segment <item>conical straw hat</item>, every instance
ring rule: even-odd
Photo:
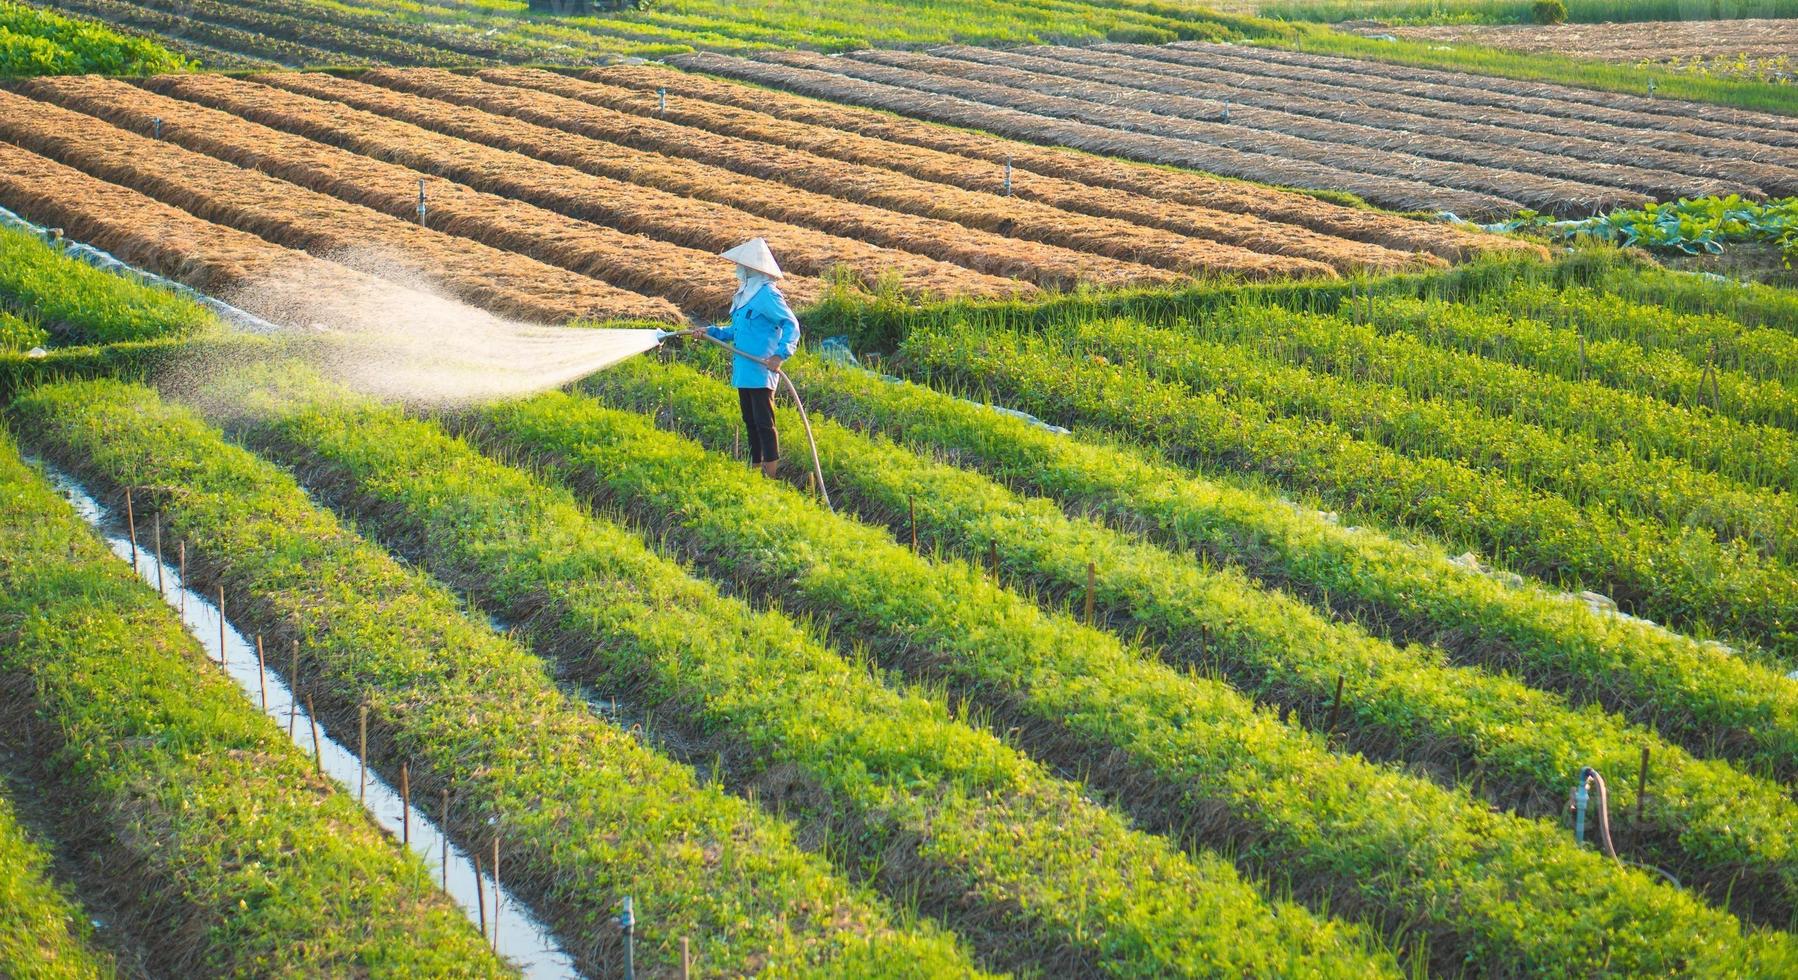
[[[723,257],[745,267],[764,274],[774,279],[784,278],[784,274],[776,262],[765,240],[757,237],[722,253]]]

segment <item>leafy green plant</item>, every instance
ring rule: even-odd
[[[436,890],[424,863],[380,833],[347,793],[313,773],[314,765],[207,657],[170,608],[96,537],[70,506],[0,440],[0,636],[0,669],[25,680],[48,755],[46,766],[105,827],[118,850],[108,872],[118,874],[160,963],[183,963],[215,975],[291,970],[322,975],[385,972],[473,977],[509,975],[461,913]],[[100,423],[113,432],[123,416]]]
[[[991,582],[984,570],[963,561],[926,561],[894,543],[884,532],[835,516],[742,466],[657,429],[649,419],[557,393],[479,411],[477,432],[493,452],[524,453],[601,504],[618,504],[691,560],[789,609],[813,613],[837,635],[861,640],[888,665],[943,682],[993,712],[992,725],[1015,726],[1019,738],[1068,765],[1089,765],[1097,784],[1115,791],[1140,819],[1208,839],[1227,838],[1251,867],[1277,868],[1307,894],[1338,909],[1377,911],[1425,943],[1438,964],[1478,962],[1495,971],[1778,970],[1792,965],[1790,939],[1776,934],[1744,934],[1735,920],[1640,872],[1617,868],[1546,823],[1496,814],[1462,794],[1345,756],[1216,681],[1169,667],[1109,635],[1051,613]]]
[[[794,367],[814,412],[894,436],[919,455],[942,454],[1004,482],[1054,499],[1069,513],[1090,515],[1208,564],[1237,566],[1258,581],[1305,596],[1317,605],[1345,613],[1395,642],[1439,645],[1455,664],[1481,663],[1517,675],[1539,689],[1559,691],[1578,704],[1602,704],[1703,755],[1723,754],[1789,781],[1798,771],[1798,692],[1779,675],[1705,643],[1636,621],[1593,614],[1582,602],[1523,579],[1512,582],[1451,560],[1442,549],[1363,528],[1350,529],[1318,512],[1289,504],[1267,489],[1199,477],[1168,464],[1152,452],[1100,440],[1083,430],[1066,437],[929,388],[807,359]]]
[[[48,334],[38,325],[6,311],[0,308],[0,352],[10,352],[27,351],[41,346],[48,342]]]
[[[1566,22],[1569,15],[1567,6],[1564,0],[1534,0],[1531,4],[1531,19],[1534,23],[1542,25],[1557,25]]]
[[[1680,252],[1690,255],[1721,253],[1727,244],[1745,242],[1772,244],[1780,249],[1788,269],[1798,254],[1798,197],[1757,202],[1733,195],[1652,203],[1638,209],[1623,209],[1581,220],[1563,221],[1529,211],[1522,212],[1517,218],[1488,227],[1493,230],[1530,232],[1563,239],[1593,237],[1621,245]]]
[[[836,970],[850,975],[962,975],[974,970],[951,939],[927,927],[897,928],[882,907],[795,843],[788,826],[645,746],[639,736],[603,720],[559,690],[539,660],[482,621],[463,614],[455,597],[372,546],[314,505],[286,473],[230,444],[189,410],[170,405],[140,386],[101,381],[62,384],[36,390],[13,406],[35,443],[99,483],[136,486],[139,507],[160,507],[165,530],[184,540],[203,582],[234,595],[233,621],[277,640],[302,644],[299,686],[317,697],[321,714],[354,723],[358,704],[370,707],[370,751],[375,764],[393,771],[406,759],[418,799],[453,791],[449,831],[467,845],[489,847],[497,820],[508,881],[558,932],[576,962],[597,975],[617,962],[615,916],[622,896],[635,896],[637,914],[654,925],[638,942],[638,968],[672,971],[680,961],[680,936],[691,937],[694,957],[715,972]],[[340,921],[361,930],[371,917],[346,914]]]
[[[1262,474],[1292,492],[1312,493],[1359,519],[1441,535],[1459,549],[1477,548],[1497,563],[1557,584],[1603,591],[1628,609],[1691,629],[1718,630],[1789,659],[1798,647],[1798,580],[1743,541],[1720,542],[1707,530],[1652,524],[1508,484],[1502,477],[1443,460],[1407,457],[1314,420],[1281,417],[1262,406],[1157,380],[1138,367],[1067,358],[1052,338],[945,323],[933,329],[916,327],[897,351],[910,374],[967,391],[996,394],[1007,404],[1066,424],[1085,423],[1163,448],[1180,460],[1214,472],[1239,470]]]
[[[1235,568],[1213,569],[1081,518],[1070,518],[1045,499],[1020,497],[986,479],[820,418],[812,420],[828,482],[841,502],[872,523],[886,523],[903,538],[916,528],[922,545],[942,547],[976,561],[995,555],[1007,575],[1052,607],[1081,597],[1090,580],[1096,620],[1102,616],[1113,634],[1144,637],[1179,666],[1208,666],[1242,690],[1317,720],[1331,710],[1335,680],[1345,678],[1345,696],[1335,720],[1351,745],[1385,758],[1478,771],[1493,797],[1542,800],[1521,808],[1529,815],[1557,814],[1563,787],[1583,764],[1614,773],[1629,772],[1645,749],[1658,759],[1657,789],[1631,837],[1651,860],[1676,867],[1682,882],[1704,882],[1713,898],[1737,900],[1764,921],[1785,922],[1798,905],[1798,857],[1780,829],[1798,822],[1798,810],[1777,783],[1749,778],[1723,764],[1695,759],[1611,715],[1572,709],[1559,698],[1478,669],[1444,666],[1441,652],[1424,646],[1403,649],[1331,620],[1299,600],[1260,587]],[[592,378],[590,387],[624,408],[668,412],[668,418],[714,448],[729,449],[739,427],[728,387],[683,367],[660,369],[639,359]],[[1633,805],[1633,790],[1620,784],[1611,799],[1620,814]],[[1721,796],[1739,802],[1720,820],[1711,803]]]
[[[141,74],[187,70],[193,66],[187,60],[146,39],[118,34],[100,22],[70,17],[10,0],[0,0],[0,77],[95,73],[112,74]]]
[[[1357,929],[1318,920],[1294,905],[1271,906],[1216,855],[1188,856],[1165,841],[1142,833],[992,736],[955,719],[941,698],[890,689],[789,620],[720,594],[622,528],[583,514],[572,497],[394,410],[351,403],[312,407],[285,406],[249,425],[250,441],[304,475],[311,490],[356,512],[419,557],[427,568],[521,626],[541,650],[561,651],[561,671],[671,719],[691,738],[729,740],[734,782],[756,788],[767,769],[809,788],[775,798],[832,843],[838,862],[885,866],[876,880],[888,890],[928,897],[932,908],[1002,962],[1048,971],[1078,962],[1094,972],[1208,974],[1335,972],[1375,975],[1397,972],[1395,965],[1364,950],[1367,937]]]

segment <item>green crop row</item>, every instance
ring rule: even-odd
[[[1686,342],[1687,350],[1641,343],[1631,337],[1587,336],[1579,326],[1531,318],[1515,311],[1489,312],[1436,300],[1383,297],[1375,304],[1355,304],[1341,314],[1382,333],[1410,336],[1438,348],[1457,351],[1515,365],[1567,381],[1594,380],[1613,388],[1696,410],[1705,407],[1732,419],[1798,430],[1798,389],[1709,362],[1708,350]]]
[[[921,453],[940,453],[1013,486],[1055,498],[1067,512],[1100,517],[1124,531],[1143,534],[1178,552],[1195,551],[1205,562],[1241,565],[1249,574],[1346,613],[1395,639],[1442,645],[1456,663],[1485,663],[1583,703],[1600,703],[1702,754],[1726,755],[1789,782],[1798,772],[1798,692],[1778,674],[1716,648],[1648,625],[1590,612],[1584,604],[1525,582],[1512,586],[1453,562],[1442,551],[1388,537],[1370,528],[1350,530],[1264,492],[1193,476],[1131,447],[1060,435],[917,385],[882,381],[871,373],[803,360],[794,367],[812,410],[891,435]]]
[[[1352,747],[1417,764],[1451,766],[1484,785],[1493,798],[1526,800],[1524,810],[1551,814],[1583,764],[1618,775],[1630,772],[1645,749],[1658,759],[1656,787],[1632,833],[1653,861],[1675,868],[1682,881],[1704,881],[1718,899],[1734,898],[1757,918],[1784,923],[1798,906],[1798,858],[1784,829],[1798,825],[1798,809],[1777,784],[1752,779],[1719,762],[1699,760],[1599,710],[1573,710],[1557,697],[1482,670],[1447,666],[1436,649],[1398,647],[1331,620],[1285,594],[1262,589],[1234,568],[1212,569],[1089,520],[1065,516],[1051,501],[1018,496],[982,476],[917,456],[885,439],[868,438],[822,418],[813,421],[829,487],[860,516],[969,557],[991,557],[1045,599],[1080,596],[1091,582],[1095,616],[1105,612],[1112,633],[1146,638],[1177,662],[1215,670],[1258,699],[1301,710],[1314,723],[1330,710],[1336,679],[1344,681],[1340,723]],[[661,369],[641,358],[596,375],[589,386],[622,407],[652,411],[666,407],[677,424],[697,426],[696,438],[716,448],[731,447],[739,428],[729,388],[683,367]],[[1620,813],[1635,805],[1635,789],[1620,783],[1611,798]],[[1718,798],[1736,801],[1726,814],[1714,809]]]
[[[65,256],[33,235],[17,230],[0,227],[0,307],[31,317],[59,344],[111,343],[198,334],[214,327],[218,321],[210,311],[184,296],[101,270]]]
[[[117,976],[113,959],[93,946],[93,929],[81,908],[61,891],[50,875],[50,853],[20,825],[11,803],[0,793],[0,972],[11,977],[42,978],[46,980],[81,980]],[[10,453],[10,449],[0,445],[0,453]]]
[[[541,649],[563,651],[562,671],[687,722],[706,737],[731,742],[737,782],[758,788],[768,779],[795,780],[806,789],[772,797],[828,829],[840,861],[886,866],[880,877],[889,890],[933,895],[942,913],[995,960],[1051,973],[1069,969],[1135,975],[1396,973],[1395,965],[1367,953],[1359,932],[1317,920],[1293,905],[1270,908],[1224,859],[1193,858],[1136,830],[990,735],[955,720],[941,700],[890,690],[786,619],[723,596],[622,528],[583,515],[573,497],[485,456],[429,423],[404,419],[395,410],[355,405],[278,409],[248,433],[251,443],[305,475],[309,488],[408,542],[429,570],[520,625]]]
[[[116,848],[110,868],[130,883],[131,908],[158,961],[219,976],[280,970],[324,975],[380,972],[480,976],[506,974],[459,911],[435,890],[424,864],[382,835],[350,797],[313,772],[313,764],[205,655],[174,614],[6,444],[0,447],[0,637],[0,669],[21,680],[49,751],[44,766],[103,821]],[[78,388],[27,398],[24,417],[34,426],[53,424],[36,413],[62,397],[83,398]]]
[[[0,0],[0,77],[96,73],[115,75],[181,71],[192,67],[186,60],[147,39],[122,35],[99,22],[70,17],[9,0]]]
[[[1241,308],[1167,329],[1124,320],[1090,321],[1055,332],[1048,338],[1065,359],[1101,357],[1214,396],[1233,411],[1310,419],[1407,456],[1443,459],[1499,478],[1508,485],[1556,494],[1581,508],[1599,508],[1667,526],[1708,529],[1722,540],[1742,539],[1770,557],[1788,561],[1798,554],[1798,509],[1784,490],[1742,484],[1789,485],[1798,474],[1798,438],[1783,430],[1735,425],[1711,414],[1689,412],[1591,383],[1559,381],[1525,369],[1433,348],[1406,336],[1386,336],[1348,321],[1262,308]]]
[[[655,428],[651,420],[559,393],[480,411],[482,438],[494,450],[526,454],[600,503],[615,503],[705,568],[788,608],[815,615],[839,637],[863,642],[887,663],[940,681],[993,711],[995,725],[1014,725],[1018,736],[1067,765],[1083,765],[1142,820],[1205,840],[1228,840],[1242,862],[1289,876],[1294,888],[1336,909],[1380,913],[1443,968],[1476,963],[1493,972],[1753,972],[1793,968],[1788,937],[1744,933],[1737,921],[1640,872],[1616,867],[1548,824],[1499,814],[1457,792],[1329,751],[1322,740],[1285,723],[1222,684],[1157,662],[1142,651],[999,587],[971,563],[926,561],[894,543],[884,532],[834,515],[743,466]]]
[[[1720,543],[1705,529],[1651,526],[1597,509],[1581,509],[1559,497],[1523,492],[1500,479],[1445,460],[1408,458],[1311,420],[1266,417],[1265,410],[1237,411],[1217,396],[1156,380],[1137,368],[1066,358],[1053,340],[948,323],[934,330],[915,329],[900,348],[900,357],[914,374],[970,391],[995,392],[1006,404],[1063,422],[1089,423],[1162,448],[1180,460],[1213,471],[1241,470],[1260,474],[1293,491],[1318,494],[1330,506],[1373,522],[1437,533],[1458,548],[1480,548],[1497,563],[1555,583],[1602,590],[1626,608],[1695,630],[1715,630],[1762,645],[1777,657],[1791,658],[1798,643],[1798,583],[1742,541]]]
[[[1633,296],[1617,288],[1551,288],[1543,284],[1522,284],[1515,288],[1474,297],[1467,303],[1473,310],[1496,316],[1533,319],[1577,331],[1589,343],[1595,340],[1624,340],[1648,350],[1673,350],[1694,364],[1735,371],[1790,387],[1798,386],[1798,336],[1791,325],[1798,322],[1798,305],[1788,312],[1759,320],[1739,312],[1679,302],[1679,293],[1665,296]],[[1660,305],[1661,298],[1676,305]],[[1784,311],[1768,309],[1768,315]]]
[[[880,907],[797,846],[787,827],[644,746],[637,735],[602,721],[558,689],[538,659],[459,609],[456,597],[394,561],[315,507],[287,474],[231,445],[190,411],[162,402],[149,389],[112,382],[81,382],[40,389],[14,406],[37,439],[98,482],[137,486],[140,507],[161,507],[164,528],[185,542],[198,571],[233,595],[233,621],[285,642],[296,637],[303,647],[299,686],[318,697],[325,717],[354,720],[358,703],[370,707],[370,748],[374,763],[392,770],[409,760],[414,794],[424,800],[453,791],[449,830],[471,846],[486,847],[497,825],[507,882],[553,925],[577,964],[597,974],[620,969],[616,914],[621,897],[634,895],[639,918],[638,968],[668,972],[679,963],[681,937],[690,937],[696,960],[715,972],[834,970],[850,973],[966,974],[971,969],[951,940],[937,933],[894,928]],[[366,916],[345,916],[343,922],[363,927]]]

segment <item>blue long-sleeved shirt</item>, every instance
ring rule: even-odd
[[[777,356],[783,359],[790,358],[796,352],[800,338],[800,327],[795,315],[772,282],[765,282],[742,305],[733,310],[730,326],[714,326],[706,329],[709,336],[731,343],[746,354],[761,357]],[[776,386],[775,374],[763,365],[746,357],[733,357],[732,384],[738,388],[772,388]]]

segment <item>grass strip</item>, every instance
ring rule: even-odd
[[[200,579],[237,597],[233,619],[284,644],[297,636],[304,651],[297,688],[316,695],[324,718],[354,726],[358,704],[370,706],[370,756],[389,771],[409,760],[415,799],[454,792],[449,830],[467,846],[488,847],[498,821],[507,882],[550,922],[581,969],[603,974],[621,969],[621,945],[614,918],[623,895],[636,898],[639,969],[677,970],[682,936],[707,972],[834,970],[849,974],[954,975],[971,971],[950,939],[939,934],[894,928],[880,908],[794,844],[788,827],[645,747],[637,735],[604,722],[557,689],[539,659],[459,610],[454,597],[373,547],[313,505],[286,473],[230,444],[189,410],[163,402],[149,389],[111,382],[81,382],[40,389],[15,406],[38,440],[100,483],[136,486],[140,506],[161,506],[166,529],[185,542]]]
[[[1247,866],[1292,876],[1294,891],[1341,912],[1381,914],[1411,952],[1445,970],[1476,963],[1493,972],[1716,971],[1776,969],[1795,955],[1782,935],[1744,934],[1736,920],[1636,871],[1612,866],[1549,824],[1499,814],[1457,792],[1329,751],[1322,740],[1284,722],[1222,684],[1160,663],[1109,635],[1044,611],[964,561],[933,562],[913,555],[878,530],[829,513],[747,468],[655,428],[652,420],[558,392],[481,411],[479,430],[491,449],[525,453],[599,503],[615,503],[715,576],[730,578],[788,609],[814,615],[837,635],[863,641],[886,664],[930,677],[994,712],[994,725],[1012,725],[1033,751],[1090,771],[1090,778],[1147,823],[1208,843],[1225,842]]]
[[[988,479],[821,418],[813,421],[828,483],[840,501],[869,523],[886,524],[903,538],[915,527],[922,543],[976,560],[997,558],[1006,576],[1052,607],[1081,602],[1091,576],[1095,620],[1117,635],[1149,640],[1175,665],[1197,665],[1258,699],[1300,712],[1315,727],[1337,720],[1350,748],[1478,785],[1496,803],[1533,816],[1555,816],[1582,765],[1612,774],[1619,785],[1610,800],[1620,816],[1635,806],[1635,789],[1624,781],[1645,750],[1656,760],[1656,789],[1629,828],[1633,855],[1673,869],[1683,883],[1701,882],[1710,896],[1761,922],[1789,922],[1798,896],[1798,859],[1784,828],[1798,825],[1798,808],[1779,785],[1751,778],[1721,762],[1699,760],[1604,711],[1572,709],[1558,697],[1480,669],[1449,666],[1439,650],[1394,645],[1327,617],[1286,594],[1261,588],[1236,568],[1214,569],[1086,519],[1068,517],[1049,500],[1019,496]],[[595,376],[589,386],[620,407],[653,412],[662,409],[714,450],[731,448],[739,427],[728,387],[681,365],[664,369],[640,358]],[[1340,719],[1331,718],[1336,679],[1344,680]],[[1716,811],[1718,798],[1735,801],[1727,812]],[[781,420],[797,432],[799,419],[790,413]]]
[[[1353,320],[1246,306],[1168,329],[1125,320],[1087,321],[1050,334],[1067,358],[1099,356],[1223,400],[1317,421],[1407,456],[1445,459],[1534,491],[1553,493],[1580,507],[1599,507],[1650,522],[1708,529],[1721,540],[1745,539],[1768,557],[1789,561],[1798,556],[1798,509],[1787,492],[1798,476],[1798,436],[1776,428],[1739,425],[1708,412],[1694,412],[1583,381],[1559,381],[1536,372],[1430,346],[1411,337],[1385,336]]]
[[[1625,609],[1702,633],[1715,631],[1764,646],[1774,657],[1790,659],[1798,645],[1798,583],[1742,541],[1719,542],[1706,529],[1654,526],[1510,485],[1501,478],[1441,459],[1413,459],[1313,420],[1274,417],[1263,407],[1156,380],[1139,368],[1065,357],[1053,339],[948,324],[931,331],[915,330],[899,350],[911,373],[965,389],[992,392],[1019,409],[1065,422],[1088,423],[1161,448],[1181,461],[1216,471],[1237,470],[1260,474],[1293,491],[1318,494],[1329,506],[1374,522],[1439,534],[1457,548],[1479,548],[1496,563],[1559,584],[1601,590]]]
[[[75,260],[24,231],[0,227],[0,305],[33,318],[59,344],[102,344],[198,334],[217,328],[217,319],[211,312],[187,297],[104,271]],[[21,349],[36,345],[22,343]]]
[[[1053,498],[1069,513],[1093,516],[1179,552],[1193,551],[1206,564],[1237,564],[1257,580],[1298,593],[1393,640],[1441,647],[1456,663],[1476,663],[1516,675],[1535,687],[1559,691],[1577,703],[1596,703],[1652,728],[1698,754],[1733,757],[1750,770],[1788,781],[1798,777],[1798,692],[1777,673],[1721,649],[1638,621],[1593,613],[1581,602],[1525,580],[1507,581],[1451,561],[1442,550],[1364,528],[1349,530],[1313,511],[1281,501],[1271,492],[1196,476],[1143,450],[1077,432],[1071,439],[915,384],[886,382],[871,373],[807,359],[793,368],[813,410],[864,429],[883,431],[920,453],[938,452],[1007,485]]]
[[[75,902],[63,893],[51,876],[49,852],[22,827],[9,800],[0,795],[0,971],[8,976],[64,980],[110,977],[117,974],[112,958],[94,947],[88,918]],[[11,454],[10,447],[0,446],[0,453]]]
[[[541,650],[558,651],[564,673],[595,681],[658,718],[687,718],[683,741],[722,748],[735,784],[821,830],[842,863],[870,868],[885,891],[914,895],[999,964],[1044,974],[1205,975],[1344,973],[1367,976],[1396,973],[1396,964],[1367,951],[1365,933],[1316,918],[1291,904],[1269,905],[1221,857],[1194,857],[1137,830],[986,732],[956,720],[941,699],[890,689],[783,616],[760,612],[698,580],[626,529],[585,515],[570,494],[487,457],[429,423],[360,403],[285,411],[246,434],[258,448],[304,473],[313,492],[369,518],[394,545],[524,630]]]
[[[109,867],[129,885],[129,916],[158,968],[227,975],[290,971],[315,974],[486,976],[508,975],[464,917],[435,887],[424,864],[382,834],[350,796],[314,772],[313,763],[216,668],[162,600],[109,551],[67,504],[6,445],[0,450],[0,630],[0,666],[11,690],[8,723],[43,732],[47,770],[103,828]],[[51,425],[30,410],[56,400],[58,391],[25,400],[27,423]]]

